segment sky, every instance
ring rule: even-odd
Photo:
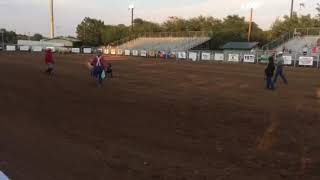
[[[134,18],[140,18],[161,23],[170,16],[178,16],[184,18],[188,18],[201,15],[222,18],[228,15],[235,14],[249,18],[250,11],[249,7],[254,7],[254,20],[262,29],[269,29],[274,21],[284,15],[289,14],[291,0],[163,0],[159,1],[151,0],[134,0],[135,8]],[[61,35],[65,36],[69,35],[74,36],[76,35],[75,31],[78,24],[86,17],[90,17],[103,20],[107,24],[130,24],[130,13],[128,9],[131,0],[54,0],[55,16],[55,27],[56,35]],[[29,34],[40,33],[46,36],[49,34],[49,0],[0,0],[0,28],[4,28],[15,31],[21,34]],[[316,13],[315,8],[318,0],[295,0],[295,10],[300,14]],[[300,3],[305,3],[305,8],[300,8]]]

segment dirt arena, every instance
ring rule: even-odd
[[[49,79],[44,73],[43,54],[0,54],[0,169],[14,180],[237,180],[320,180],[320,99],[317,99],[317,88],[320,88],[320,71],[309,68],[286,68],[289,86],[285,86],[280,80],[276,92],[264,90],[263,65],[232,64],[224,64],[209,62],[193,62],[159,61],[147,59],[108,58],[113,64],[115,78],[106,80],[104,88],[98,89],[90,77],[86,63],[90,56],[64,55],[54,55],[57,61],[55,78]]]

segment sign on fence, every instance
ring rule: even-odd
[[[20,51],[29,51],[30,49],[30,47],[28,46],[20,46]]]
[[[132,50],[133,57],[134,56],[138,56],[139,55],[138,50]]]
[[[193,61],[197,61],[197,53],[195,52],[189,52],[189,59],[191,59]]]
[[[130,52],[131,54],[130,50],[125,50],[125,56],[130,56]]]
[[[116,55],[116,49],[111,49],[111,55]]]
[[[292,56],[283,56],[284,64],[285,65],[292,65]]]
[[[117,55],[118,54],[119,55],[123,55],[123,50],[122,49],[118,49]]]
[[[155,57],[156,56],[156,52],[154,51],[149,51],[149,56],[151,57]]]
[[[187,56],[186,52],[178,52],[178,59],[186,59],[187,57]]]
[[[313,66],[313,64],[314,58],[312,57],[306,57],[302,56],[300,57],[299,58],[299,65],[308,66]]]
[[[108,55],[110,52],[111,51],[107,48],[103,50],[105,51],[103,53]]]
[[[6,47],[6,51],[16,51],[16,46],[12,46],[8,45]]]
[[[268,63],[269,61],[269,56],[267,55],[261,55],[258,60],[260,63]]]
[[[43,48],[40,46],[33,46],[32,49],[33,52],[42,52]]]
[[[71,51],[73,53],[80,53],[80,48],[72,48]]]
[[[141,50],[140,52],[140,56],[145,57],[147,57],[147,51],[145,50]]]
[[[83,53],[87,54],[91,54],[92,53],[92,49],[90,48],[83,48]]]
[[[224,61],[224,54],[222,53],[215,53],[214,56],[214,60],[217,61]]]
[[[251,54],[248,54],[244,55],[244,60],[242,60],[246,63],[255,63],[255,55]]]
[[[239,54],[229,54],[228,61],[231,62],[239,62]]]
[[[201,59],[204,60],[211,60],[211,53],[207,53],[203,52],[201,55]]]

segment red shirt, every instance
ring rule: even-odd
[[[105,68],[105,64],[104,60],[102,56],[100,58],[100,65],[98,62],[99,57],[97,55],[95,58],[91,60],[90,64],[95,67],[97,66],[101,66],[104,70]]]
[[[54,64],[53,56],[52,52],[48,50],[49,51],[46,51],[45,59],[45,63],[48,64]]]

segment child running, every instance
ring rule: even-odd
[[[55,62],[54,62],[52,50],[51,49],[47,49],[46,51],[45,58],[45,63],[47,66],[47,70],[44,72],[46,73],[50,76],[52,76],[53,75],[54,65]]]

